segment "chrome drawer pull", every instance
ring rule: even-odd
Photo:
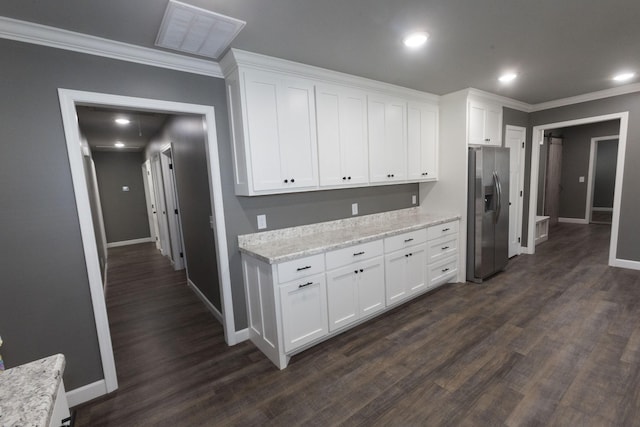
[[[365,254],[365,253],[364,251],[360,251],[362,252],[354,253],[353,256],[357,256]]]
[[[413,238],[408,238],[410,239],[405,239],[404,242],[406,243],[410,242],[414,240]]]
[[[313,282],[307,282],[307,283],[299,285],[299,288],[303,288],[313,284]]]
[[[311,268],[311,266],[304,266],[306,267],[297,268],[297,271],[301,271],[306,270]]]

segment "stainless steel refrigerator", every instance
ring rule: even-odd
[[[479,283],[505,268],[508,261],[509,211],[509,148],[495,147],[470,147],[469,152],[467,240],[467,280]]]

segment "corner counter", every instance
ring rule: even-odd
[[[0,426],[38,427],[53,426],[60,426],[62,419],[69,417],[69,412],[62,379],[65,366],[65,358],[61,353],[0,372]]]

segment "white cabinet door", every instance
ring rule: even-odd
[[[313,85],[310,81],[291,79],[278,74],[248,69],[244,74],[244,89],[247,141],[251,155],[251,166],[253,190],[258,191],[284,190],[317,186],[316,147],[315,112]]]
[[[363,263],[358,271],[359,281],[358,291],[359,299],[359,311],[360,317],[365,317],[384,309],[385,305],[385,297],[384,262],[382,257],[379,257]]]
[[[313,83],[309,81],[286,78],[281,85],[278,107],[281,157],[283,161],[283,181],[286,188],[295,188],[316,187],[318,183],[317,162],[317,150],[315,112],[314,91]]]
[[[502,145],[501,136],[502,114],[502,106],[495,104],[470,100],[468,110],[468,143],[479,145],[493,145],[498,146]]]
[[[407,153],[407,141],[406,102],[402,100],[379,96],[369,95],[368,103],[369,164],[370,182],[392,182],[405,180],[407,175],[406,157]]]
[[[385,266],[386,300],[386,305],[391,305],[400,302],[408,297],[407,286],[407,268],[408,256],[406,251],[398,251],[385,255]]]
[[[412,180],[437,180],[438,150],[437,151],[438,138],[438,107],[433,105],[411,102],[408,104],[407,115],[408,128],[407,135],[408,144],[407,147],[408,154],[407,163],[407,179]]]
[[[343,186],[364,184],[368,183],[368,155],[366,95],[361,92],[341,87],[328,85],[316,85],[316,101],[320,186]]]
[[[327,300],[326,284],[324,275],[318,275],[280,286],[280,299],[282,315],[282,324],[284,337],[284,351],[288,352],[324,336],[328,333]]]
[[[407,290],[409,294],[419,293],[427,288],[428,283],[427,278],[427,257],[426,244],[421,244],[413,247],[408,250],[409,257],[407,259],[407,269],[406,280]]]
[[[358,271],[354,266],[350,265],[327,273],[328,317],[329,315],[329,330],[333,331],[356,321],[359,317],[358,294]]]
[[[377,257],[366,261],[354,263],[327,273],[327,287],[329,322],[329,328],[331,332],[354,322],[361,318],[371,315],[383,309],[385,305],[384,263],[382,257]]]

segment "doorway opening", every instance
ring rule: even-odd
[[[83,146],[76,115],[76,107],[81,106],[88,106],[125,109],[183,115],[194,115],[200,117],[200,126],[204,128],[207,176],[209,182],[211,223],[217,250],[216,260],[220,290],[222,311],[221,315],[225,338],[228,345],[234,345],[237,341],[234,325],[225,222],[224,213],[215,121],[215,112],[213,106],[208,106],[104,94],[63,89],[58,89],[59,97],[75,196],[87,269],[90,290],[104,375],[104,379],[85,387],[76,404],[116,390],[118,386],[104,295],[100,259],[90,200],[90,195],[83,162]]]
[[[613,213],[613,200],[615,192],[615,178],[617,163],[616,163],[618,148],[619,135],[610,135],[612,136],[597,137],[591,138],[590,150],[588,184],[586,210],[588,222],[596,224],[611,224]]]
[[[619,120],[619,140],[616,160],[615,187],[613,199],[611,236],[610,240],[608,265],[613,266],[622,266],[616,256],[617,248],[623,173],[628,123],[628,112],[618,113],[535,126],[533,129],[532,140],[529,211],[528,226],[527,253],[531,254],[535,253],[536,229],[539,203],[540,155],[540,148],[544,143],[545,131],[608,121]],[[575,222],[588,223],[584,218],[577,218]],[[584,176],[577,181],[583,184]]]

